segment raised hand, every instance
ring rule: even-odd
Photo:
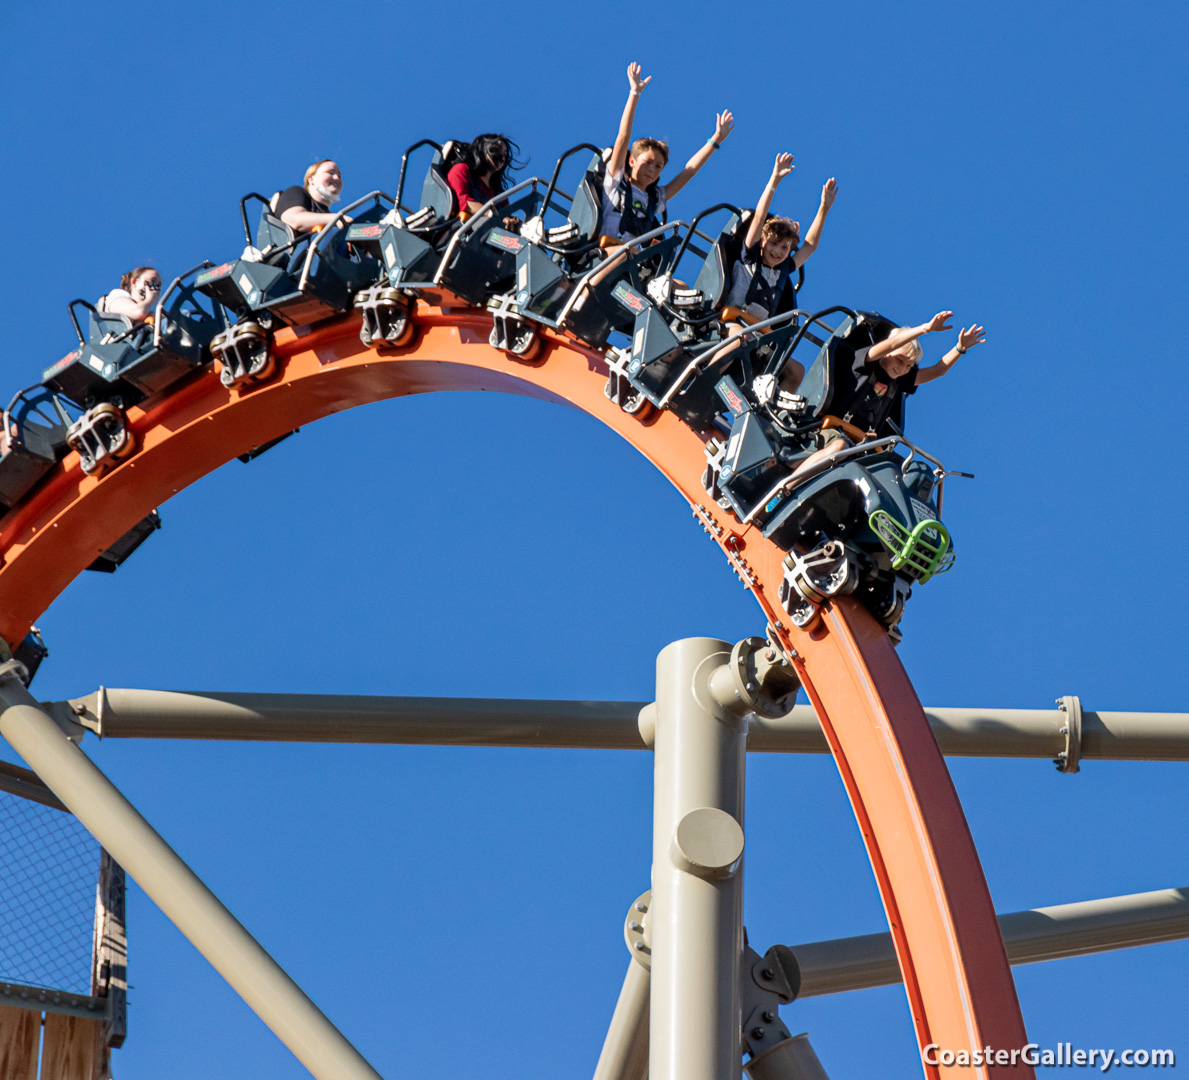
[[[838,188],[835,178],[832,177],[827,180],[823,186],[821,196],[821,205],[828,211],[832,206],[835,200],[837,194]]]
[[[771,178],[774,185],[777,184],[794,171],[795,167],[793,163],[794,159],[793,155],[786,153],[779,153],[775,159]]]
[[[633,93],[639,94],[648,84],[653,76],[643,77],[640,63],[632,62],[628,67],[627,72],[630,88]]]
[[[953,316],[953,311],[943,311],[936,314],[925,327],[923,333],[932,333],[950,329],[949,321]]]
[[[724,141],[730,134],[734,126],[734,119],[732,113],[728,110],[724,110],[723,112],[716,114],[716,125],[714,141],[720,143]]]
[[[980,325],[973,325],[968,329],[964,328],[960,331],[958,341],[958,347],[964,351],[969,349],[977,345],[985,343],[986,339],[984,327]]]

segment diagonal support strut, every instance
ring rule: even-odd
[[[68,731],[41,709],[19,678],[15,660],[0,666],[0,734],[150,897],[317,1080],[382,1080],[375,1070],[74,742],[83,730]]]

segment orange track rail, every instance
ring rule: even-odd
[[[776,599],[785,552],[717,507],[700,486],[705,462],[702,439],[667,411],[642,422],[625,414],[604,396],[606,368],[601,357],[567,337],[546,332],[542,355],[528,364],[489,347],[490,316],[474,309],[442,310],[417,305],[417,335],[408,347],[381,353],[360,344],[358,316],[347,315],[313,329],[277,333],[278,375],[246,390],[227,390],[209,368],[156,402],[127,412],[138,451],[104,476],[87,477],[71,453],[0,526],[0,635],[13,644],[94,557],[170,496],[243,452],[326,415],[377,400],[432,391],[485,389],[568,403],[596,417],[629,441],[681,491],[755,597],[789,653],[820,718],[862,831],[894,938],[919,1043],[954,1049],[1023,1047],[1027,1041],[1014,985],[985,878],[956,792],[909,679],[882,627],[851,597],[829,604],[818,627],[810,634],[792,627]],[[1008,1067],[994,1065],[960,1072],[989,1078],[1007,1074]],[[924,1065],[926,1077],[959,1071]],[[1028,1066],[1016,1066],[1013,1077],[1034,1075]]]

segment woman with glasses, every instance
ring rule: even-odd
[[[119,288],[112,290],[99,300],[97,307],[102,313],[127,316],[134,325],[142,324],[152,315],[159,299],[162,285],[160,274],[153,268],[142,265],[122,275]]]
[[[479,211],[483,205],[511,185],[506,172],[515,166],[513,156],[520,148],[500,133],[478,135],[464,150],[463,159],[452,166],[447,173],[447,182],[456,195],[459,214],[465,218]]]

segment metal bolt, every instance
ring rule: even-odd
[[[775,1019],[775,1014],[772,1010],[767,1010],[762,1013],[762,1017],[764,1021],[768,1023],[772,1023]]]
[[[753,1039],[762,1040],[765,1035],[765,1029],[760,1026],[752,1028],[750,1034]]]
[[[760,973],[762,979],[769,981],[773,980],[775,975],[773,969],[769,968],[763,968]]]
[[[72,705],[72,711],[75,715],[82,716],[86,715],[86,706],[79,704]]]
[[[647,912],[648,908],[646,904],[642,901],[638,901],[635,905],[635,910],[642,912]]]
[[[633,920],[628,925],[628,929],[633,932],[642,932],[643,929],[640,923]]]
[[[637,951],[644,951],[646,947],[643,941],[638,940],[633,943],[633,948]]]

